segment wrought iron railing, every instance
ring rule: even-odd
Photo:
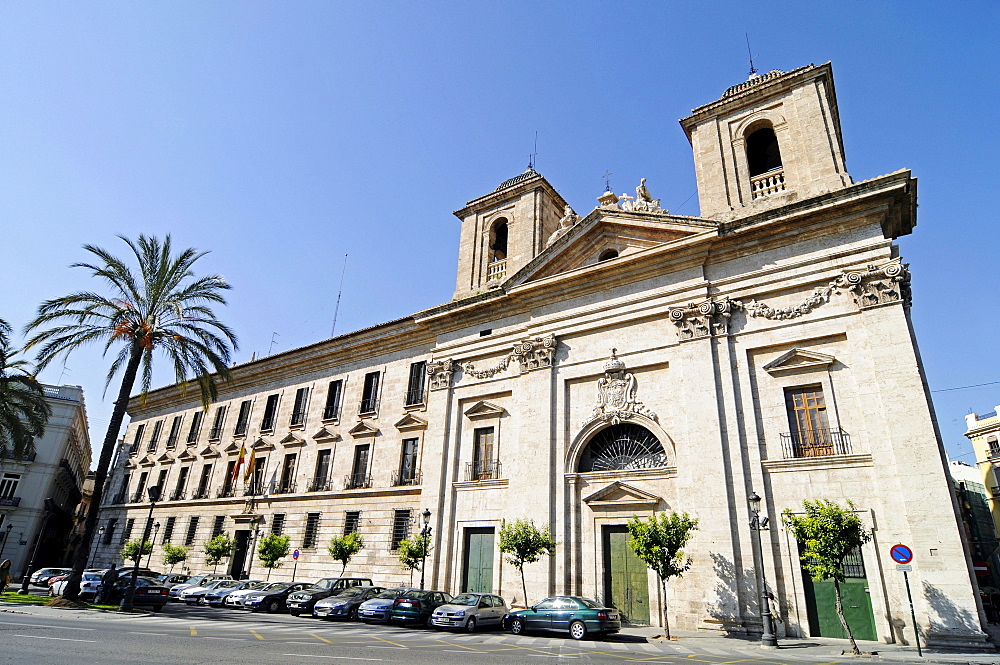
[[[192,499],[203,499],[211,497],[208,488],[200,488],[192,494]]]
[[[274,489],[274,494],[283,494],[292,493],[296,492],[296,483],[291,481],[287,481],[278,483]]]
[[[134,492],[130,500],[131,503],[139,503],[143,502],[144,496],[143,488]]]
[[[170,500],[182,500],[186,498],[186,491],[183,489],[175,489],[170,496]]]
[[[362,414],[376,413],[378,406],[378,401],[376,397],[372,397],[370,398],[362,399],[359,408],[359,413]]]
[[[219,490],[217,494],[217,498],[230,498],[235,496],[235,487],[232,486],[228,487],[224,487]]]
[[[264,493],[264,484],[259,481],[252,481],[245,484],[243,492],[244,496],[256,496]]]
[[[327,477],[314,477],[310,483],[309,487],[309,491],[330,491],[330,483]]]
[[[166,450],[175,450],[178,440],[177,434],[168,436],[166,443]]]
[[[407,389],[405,406],[410,406],[424,404],[425,400],[425,390],[422,386],[421,388]]]
[[[350,474],[345,477],[344,489],[350,489],[371,488],[371,476],[363,473],[359,473],[357,474]]]
[[[120,490],[114,497],[112,503],[115,504],[123,504],[127,502],[127,497],[128,495],[126,490]]]
[[[20,504],[21,497],[16,496],[14,497],[0,497],[0,506],[9,507],[16,507]]]
[[[394,471],[392,477],[392,486],[412,486],[421,484],[421,472],[418,472],[402,475],[398,471]]]
[[[825,428],[801,432],[781,433],[781,439],[784,458],[794,458],[817,457],[848,454],[852,453],[849,434],[839,429]]]
[[[31,462],[36,459],[36,452],[31,452],[33,453],[26,454],[18,461]],[[17,459],[11,450],[8,450],[6,453],[0,454],[0,459],[6,459],[15,460]]]
[[[501,465],[499,460],[485,460],[471,462],[466,464],[466,481],[475,481],[499,479],[501,476]]]

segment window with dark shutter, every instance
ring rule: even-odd
[[[241,404],[234,432],[234,436],[244,436],[247,431],[249,423],[251,407],[251,400],[244,400]]]
[[[130,447],[129,452],[131,454],[135,454],[138,452],[144,432],[145,428],[145,424],[141,424],[136,427],[133,441]]]
[[[120,540],[120,544],[124,545],[124,544],[128,542],[131,536],[134,527],[135,519],[133,518],[128,518],[126,521],[125,527],[122,532]]]
[[[419,473],[417,469],[419,438],[411,438],[402,440],[402,452],[400,466],[396,480],[395,485],[415,485],[419,484]]]
[[[318,451],[316,465],[313,479],[310,487],[310,491],[324,491],[329,489],[329,479],[331,452],[330,448]]]
[[[166,444],[167,450],[172,450],[176,448],[182,424],[183,416],[175,416],[172,421]]]
[[[223,532],[226,516],[224,515],[220,515],[215,517],[212,532],[212,538],[216,537],[223,534]]]
[[[320,513],[308,513],[306,525],[303,540],[303,548],[310,548],[315,546],[317,540],[319,523]]]
[[[185,546],[191,546],[195,540],[199,520],[199,516],[193,514],[189,519],[188,527],[184,543]]]
[[[169,543],[172,536],[175,525],[176,520],[176,516],[171,516],[166,519],[166,521],[164,525],[164,529],[162,538],[161,543]]]
[[[262,431],[268,431],[273,430],[277,409],[279,397],[279,394],[271,394],[267,399],[263,416],[260,427]]]
[[[343,383],[342,379],[329,382],[328,392],[323,416],[324,420],[336,419],[338,416]]]
[[[154,424],[152,432],[147,448],[147,452],[154,452],[157,447],[163,424],[163,420],[159,420]]]
[[[345,489],[353,489],[370,487],[370,478],[368,471],[370,448],[370,444],[361,444],[354,447],[355,451],[352,472],[345,484]]]
[[[214,441],[221,438],[226,412],[226,406],[219,406],[216,410],[213,424],[209,436],[209,441]]]
[[[366,374],[364,384],[362,400],[360,406],[360,414],[366,414],[373,413],[377,411],[378,392],[380,376],[380,372],[377,371]]]
[[[408,406],[424,404],[424,393],[426,370],[426,363],[422,361],[411,364],[405,404]]]
[[[196,495],[192,498],[199,499],[208,498],[210,478],[211,476],[213,465],[211,464],[205,464],[202,469],[202,474],[198,486]]]
[[[197,442],[200,431],[201,424],[204,416],[204,411],[196,411],[193,415],[186,442],[190,444]]]
[[[408,509],[398,509],[394,511],[394,515],[391,544],[390,549],[394,551],[398,549],[399,543],[409,537],[411,520],[412,510]]]
[[[297,389],[290,423],[291,426],[296,426],[304,424],[307,412],[309,388],[307,387]]]
[[[275,535],[282,535],[285,518],[285,514],[281,513],[282,514],[274,514],[272,518],[271,525],[271,533]]]
[[[118,518],[113,518],[108,521],[103,541],[103,545],[109,545],[113,540],[114,535],[118,522]]]

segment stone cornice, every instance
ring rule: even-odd
[[[560,210],[567,203],[554,187],[541,174],[537,174],[504,189],[496,190],[467,202],[466,206],[452,214],[463,220],[467,217],[500,204],[505,201],[522,196],[526,192],[533,190],[541,190],[555,199]]]
[[[859,454],[837,455],[814,457],[808,457],[785,459],[766,460],[762,461],[762,466],[770,472],[774,473],[821,469],[844,468],[873,467],[874,463],[871,455],[866,453]]]

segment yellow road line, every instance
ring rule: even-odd
[[[249,629],[249,632],[253,635],[259,640],[264,641],[266,641],[264,637],[262,636],[256,631],[252,629]]]
[[[397,643],[393,641],[380,638],[376,636],[372,636],[376,640],[390,644],[400,648],[410,648],[409,646]]]
[[[189,636],[194,637],[198,636],[198,632],[194,626],[189,626],[190,632]]]
[[[434,640],[440,643],[446,645],[450,647],[454,647],[476,652],[483,653],[483,650],[470,647],[466,646],[462,644],[458,644],[438,639],[440,640]],[[432,644],[427,646],[433,646]]]
[[[309,633],[309,635],[317,639],[329,644],[334,644],[335,642],[317,635],[313,633]]]

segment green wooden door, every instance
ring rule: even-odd
[[[494,530],[491,526],[486,528],[465,528],[465,553],[463,571],[463,592],[478,593],[492,593],[494,542]]]
[[[875,641],[877,638],[870,595],[862,558],[859,552],[847,559],[844,566],[847,577],[840,585],[845,618],[857,640]],[[836,595],[833,580],[813,581],[807,572],[803,571],[804,587],[811,636],[847,639],[836,610]]]
[[[621,612],[623,620],[633,624],[649,624],[648,574],[646,564],[636,556],[627,543],[628,535],[627,526],[606,526],[603,530],[605,574],[605,602]]]

